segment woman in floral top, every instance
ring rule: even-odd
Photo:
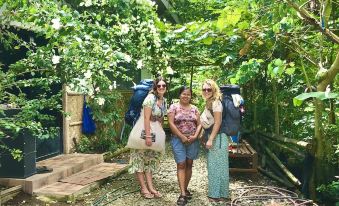
[[[193,160],[197,158],[199,150],[199,142],[197,138],[199,132],[197,128],[200,124],[200,115],[198,110],[195,106],[190,104],[192,95],[192,90],[184,86],[179,89],[179,96],[180,100],[179,103],[172,104],[169,109],[168,115],[169,125],[173,134],[172,140],[171,141],[172,149],[177,166],[177,176],[180,189],[180,195],[177,201],[177,205],[186,205],[188,199],[190,199],[192,194],[188,190],[188,185],[192,174],[192,170]]]
[[[155,197],[158,198],[162,196],[160,192],[156,190],[153,184],[152,175],[159,167],[161,153],[151,150],[142,150],[132,149],[130,156],[130,166],[129,173],[135,173],[139,184],[141,188],[141,195],[145,198],[150,199]],[[145,134],[145,143],[148,147],[152,145],[151,133],[150,124],[151,121],[159,121],[162,125],[164,116],[167,112],[166,107],[166,102],[164,96],[165,91],[166,93],[166,82],[162,77],[158,77],[153,84],[153,89],[148,95],[145,99],[143,103],[144,114]]]

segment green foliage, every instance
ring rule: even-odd
[[[332,99],[339,99],[339,93],[323,92],[311,92],[309,93],[303,93],[293,98],[293,104],[296,106],[300,106],[303,102],[305,100],[311,98],[317,98],[321,100]]]
[[[321,195],[322,200],[325,201],[339,201],[339,181],[333,181],[332,183],[325,185],[324,184],[318,187],[317,190]]]
[[[242,63],[239,69],[233,78],[230,78],[230,82],[233,84],[241,84],[241,85],[245,84],[257,76],[260,71],[260,67],[263,60],[259,59],[250,59],[249,61],[243,62]]]
[[[92,135],[89,137],[90,141],[90,145],[93,150],[91,151],[99,152],[110,151],[114,151],[117,147],[119,143],[119,140],[117,136],[116,125],[123,121],[121,115],[123,113],[121,105],[122,105],[122,95],[115,90],[110,91],[109,89],[103,91],[98,87],[96,90],[96,97],[90,100],[89,103],[91,107],[93,112],[93,116],[96,123],[97,129],[95,135]]]
[[[23,1],[0,1],[0,26],[0,41],[9,54],[14,50],[23,49],[27,50],[25,57],[11,65],[2,66],[0,72],[0,102],[15,108],[21,108],[22,112],[11,119],[0,119],[0,130],[1,138],[9,134],[6,130],[18,131],[23,128],[31,129],[37,137],[46,138],[55,130],[45,123],[55,121],[51,115],[46,115],[46,111],[53,109],[59,112],[61,111],[61,94],[50,90],[55,85],[68,84],[72,90],[85,93],[93,100],[91,103],[93,107],[106,107],[102,111],[95,109],[95,116],[100,128],[105,128],[100,136],[105,139],[104,145],[108,144],[116,133],[111,126],[122,118],[118,116],[118,110],[113,110],[119,95],[106,95],[116,88],[116,83],[118,79],[130,80],[129,71],[137,71],[141,69],[148,69],[155,72],[166,68],[168,59],[161,47],[160,31],[155,24],[160,21],[156,14],[154,3],[148,0],[124,1],[125,0],[103,1],[99,0],[73,1],[69,4],[65,1],[40,0],[31,2]],[[34,33],[33,37],[28,40],[23,38],[16,30],[22,30]],[[37,36],[44,39],[44,45],[37,44],[36,40]],[[28,97],[26,91],[34,91],[36,95]],[[102,92],[95,91],[98,87]],[[110,105],[112,110],[106,110]],[[111,129],[105,129],[110,125]]]
[[[324,127],[324,135],[326,139],[325,145],[328,145],[325,147],[329,150],[326,154],[325,161],[327,161],[329,165],[330,164],[339,166],[339,140],[338,136],[339,132],[339,126],[337,125],[329,124]]]

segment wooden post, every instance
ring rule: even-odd
[[[70,150],[69,145],[70,145],[69,140],[69,123],[70,121],[68,115],[67,117],[68,107],[68,100],[67,87],[64,83],[63,88],[63,112],[64,110],[63,119],[63,153],[68,154]]]

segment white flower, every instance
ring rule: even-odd
[[[113,81],[113,88],[116,89],[117,87],[116,81]]]
[[[94,89],[96,90],[95,91],[98,93],[100,92],[100,88],[98,87]]]
[[[100,106],[104,105],[105,101],[105,99],[101,97],[100,96],[97,100],[98,105],[100,105]]]
[[[71,84],[70,82],[69,87],[71,90],[74,89],[75,86],[72,82]]]
[[[52,63],[55,64],[61,63],[60,62],[60,56],[53,55],[52,59]]]
[[[109,87],[110,92],[111,91],[113,90],[113,86],[111,84]]]
[[[126,54],[124,57],[125,61],[128,63],[130,63],[132,59],[131,56]]]
[[[86,79],[87,79],[91,78],[92,74],[93,73],[89,70],[88,69],[84,75]]]
[[[120,33],[121,35],[128,34],[128,33],[130,29],[129,30],[129,25],[127,24],[121,24],[120,27]]]
[[[88,7],[92,5],[92,1],[90,0],[86,0],[84,5],[86,6],[84,7]]]
[[[174,71],[173,70],[169,65],[166,69],[167,74],[172,75],[174,74]]]
[[[137,63],[137,68],[140,69],[143,67],[143,61],[142,60],[138,60]]]
[[[325,96],[327,99],[331,90],[330,85],[327,85],[325,92]]]
[[[57,29],[55,30],[59,30],[62,26],[62,24],[60,22],[60,18],[56,18],[51,20],[52,24],[52,28]]]
[[[173,31],[173,33],[180,33],[184,31],[185,29],[186,31],[186,27],[185,26],[178,29]]]

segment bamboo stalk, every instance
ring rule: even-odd
[[[258,167],[258,170],[265,175],[277,181],[285,186],[289,188],[292,188],[293,186],[294,185],[289,182],[285,182],[287,181],[283,180],[277,176],[272,173],[268,171],[263,169],[264,168]]]
[[[262,148],[264,148],[267,154],[271,157],[280,169],[284,172],[294,185],[299,186],[301,185],[301,182],[292,174],[278,158],[269,148],[265,147],[261,144]]]
[[[258,132],[258,134],[269,138],[283,142],[291,143],[292,144],[306,148],[310,143],[303,141],[301,141],[285,137],[281,135],[278,135],[271,133]]]
[[[289,151],[293,153],[299,157],[302,158],[304,158],[304,154],[301,153],[292,148],[287,146],[275,141],[276,140],[271,141],[273,140],[265,136],[262,137],[266,138],[266,140],[275,145],[281,148]]]

